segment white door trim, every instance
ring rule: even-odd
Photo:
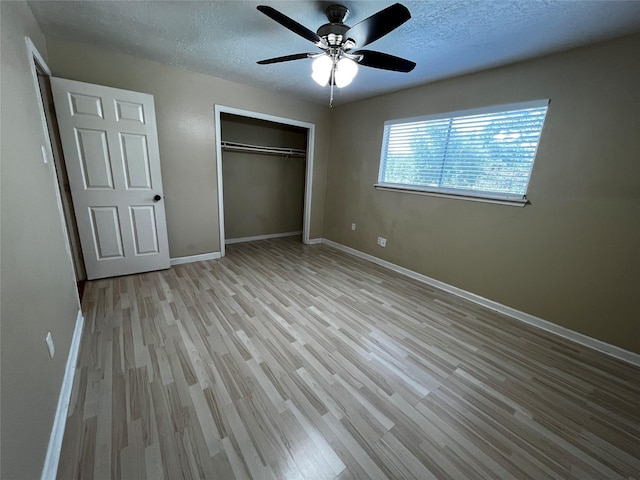
[[[309,244],[313,175],[314,146],[315,144],[315,124],[277,116],[216,104],[214,105],[216,140],[216,154],[217,158],[216,167],[218,191],[219,221],[220,243],[220,253],[223,258],[225,253],[224,214],[223,191],[222,164],[221,131],[221,113],[227,113],[257,119],[305,128],[308,129],[306,153],[306,163],[304,209],[303,220],[302,243]]]
[[[26,36],[25,40],[29,57],[29,63],[39,106],[40,106],[40,115],[44,134],[47,141],[47,147],[49,150],[49,158],[53,159],[51,149],[50,150],[51,141],[44,111],[41,106],[43,103],[37,76],[37,72],[36,68],[38,68],[48,76],[51,77],[51,71],[46,63],[44,59],[35,46],[30,37]]]
[[[43,104],[38,77],[38,69],[47,76],[51,77],[51,71],[46,62],[29,36],[25,36],[25,40],[28,58],[39,111],[46,145],[42,145],[42,152],[45,157],[43,160],[47,165],[53,177],[54,188],[60,223],[65,241],[65,246],[72,269],[74,284],[78,282],[75,271],[71,243],[66,225],[66,220],[61,195],[61,188],[55,170],[55,166],[53,161],[52,142],[50,136]],[[76,291],[77,304],[79,309],[82,307],[78,293]]]

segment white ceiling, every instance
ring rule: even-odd
[[[46,35],[94,45],[109,50],[126,53],[245,84],[272,90],[279,90],[319,103],[328,103],[328,87],[321,88],[310,79],[311,59],[263,66],[257,65],[258,60],[295,53],[319,51],[314,45],[283,27],[257,10],[259,4],[268,4],[314,31],[327,21],[323,11],[329,4],[340,3],[351,9],[345,24],[352,26],[395,1],[277,1],[265,0],[261,2],[249,1],[29,1],[31,8],[40,26]],[[412,14],[411,20],[366,48],[404,57],[417,63],[415,70],[408,74],[361,67],[352,85],[336,92],[336,105],[400,89],[530,58],[640,31],[640,1],[590,0],[401,0]]]

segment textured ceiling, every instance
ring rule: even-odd
[[[395,1],[243,1],[198,2],[194,1],[29,1],[32,11],[45,34],[137,56],[230,80],[271,90],[279,90],[319,103],[328,103],[328,87],[321,88],[310,79],[311,59],[263,66],[255,64],[258,60],[295,53],[320,51],[314,46],[256,10],[258,4],[268,4],[314,31],[327,21],[323,11],[329,4],[340,3],[351,9],[345,24],[352,26]],[[335,105],[449,77],[497,66],[640,31],[640,1],[517,0],[422,0],[401,2],[411,11],[412,19],[391,33],[366,47],[415,61],[418,65],[413,72],[407,74],[362,67],[352,85],[336,92]]]

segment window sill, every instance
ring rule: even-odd
[[[379,190],[422,195],[454,199],[496,204],[519,207],[523,207],[529,203],[527,198],[516,199],[500,197],[482,196],[469,195],[462,193],[453,193],[437,192],[433,191],[388,184],[374,184],[374,187]]]

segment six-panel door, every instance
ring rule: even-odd
[[[84,260],[88,279],[95,279],[169,268],[169,255],[153,95],[56,78],[51,78],[52,90]]]

